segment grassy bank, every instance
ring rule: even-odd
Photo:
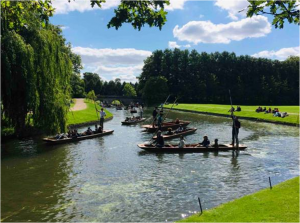
[[[284,118],[278,117],[273,117],[273,114],[265,114],[262,112],[259,113],[255,112],[258,106],[241,106],[242,110],[241,112],[235,112],[235,116],[236,115],[240,117],[250,118],[254,118],[262,120],[266,120],[274,122],[283,123],[299,124],[299,106],[261,106],[261,107],[265,107],[267,108],[271,107],[273,109],[276,107],[278,108],[280,112],[286,112],[290,115]],[[177,105],[174,105],[173,108],[177,109],[181,109],[189,111],[205,112],[217,114],[230,115],[230,112],[228,112],[231,106],[229,105],[207,104],[181,104]],[[173,105],[168,105],[164,106],[169,108]],[[236,108],[236,104],[234,107]]]
[[[69,112],[67,118],[68,118],[67,125],[71,125],[84,123],[94,121],[99,120],[99,113],[96,113],[95,106],[94,102],[85,100],[86,104],[87,104],[87,108],[83,110],[75,111],[72,112],[72,111]],[[105,110],[106,114],[106,118],[105,119],[109,118],[113,116],[109,111]],[[96,105],[98,110],[99,110],[102,108],[98,105]]]
[[[265,189],[258,192],[224,204],[210,210],[204,211],[202,215],[197,214],[182,220],[179,222],[299,222],[299,176],[290,180],[284,182],[273,187],[273,189]]]

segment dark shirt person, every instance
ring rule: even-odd
[[[207,136],[202,137],[204,138],[202,142],[199,144],[206,147],[210,145],[210,142]]]
[[[163,123],[163,115],[161,112],[160,114],[157,121],[158,125],[158,128],[160,131]]]
[[[161,131],[158,131],[157,136],[156,143],[156,147],[163,147],[164,145],[164,139],[161,134]]]
[[[238,143],[238,138],[239,130],[241,126],[241,124],[236,116],[232,115],[233,124],[232,127],[232,146],[234,146],[235,142]]]
[[[156,120],[157,114],[158,114],[157,109],[157,107],[155,107],[152,113],[153,119],[153,123],[152,124],[153,128],[154,128]]]

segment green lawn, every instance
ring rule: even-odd
[[[95,106],[94,102],[85,100],[86,104],[87,104],[87,108],[83,110],[75,111],[72,112],[72,111],[69,112],[67,118],[68,118],[67,125],[75,124],[79,124],[83,123],[88,122],[99,120],[99,114],[100,113],[96,113]],[[104,110],[106,113],[107,114],[105,119],[109,118],[113,116],[114,115],[105,109]],[[102,108],[98,105],[96,105],[98,110],[99,110]],[[98,114],[98,116],[96,115]]]
[[[179,222],[299,222],[299,176],[290,180],[284,182],[273,187],[273,189],[265,189],[258,192],[224,204],[210,210],[204,211],[202,215],[197,214],[182,220]]]
[[[242,117],[257,118],[257,119],[273,121],[278,122],[283,122],[288,123],[299,124],[299,106],[261,106],[262,107],[266,107],[267,109],[271,107],[272,109],[276,107],[278,108],[280,112],[286,112],[290,115],[284,118],[277,117],[273,117],[273,114],[264,114],[263,112],[259,113],[255,112],[258,106],[241,106],[242,111],[240,112],[235,112],[235,115]],[[228,112],[231,106],[229,105],[207,104],[179,104],[178,106],[174,105],[173,108],[177,109],[181,109],[193,111],[205,112],[230,115],[230,112]],[[164,106],[169,108],[173,105],[168,105]],[[236,108],[236,105],[233,106]]]

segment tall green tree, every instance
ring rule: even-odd
[[[100,94],[102,90],[103,84],[98,74],[97,73],[85,72],[83,75],[83,79],[85,83],[85,92],[87,93],[93,90],[95,91],[95,94]]]
[[[143,90],[143,97],[148,104],[163,103],[165,99],[168,95],[169,94],[168,83],[167,85],[168,80],[164,77],[160,76],[153,76],[155,77],[150,77],[146,82],[145,86]]]
[[[132,97],[136,97],[137,95],[137,94],[134,88],[130,83],[126,83],[123,90],[124,94],[124,96]]]

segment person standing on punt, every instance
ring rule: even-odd
[[[232,118],[233,122],[232,129],[232,144],[230,144],[234,147],[236,141],[236,144],[238,144],[238,140],[239,128],[241,127],[241,123],[239,122],[238,117],[233,115],[233,112],[232,114]]]
[[[164,113],[160,112],[160,115],[159,115],[157,123],[158,123],[158,130],[162,130],[161,127],[162,129],[163,119],[163,114]]]
[[[155,107],[152,113],[153,119],[153,125],[152,123],[153,128],[154,128],[156,120],[156,117],[158,113],[157,111],[157,107]]]
[[[106,114],[103,109],[104,108],[101,108],[100,115],[100,125],[102,128],[103,129],[104,129],[103,125],[105,116],[106,116]],[[97,111],[98,112],[99,112],[98,108]]]

